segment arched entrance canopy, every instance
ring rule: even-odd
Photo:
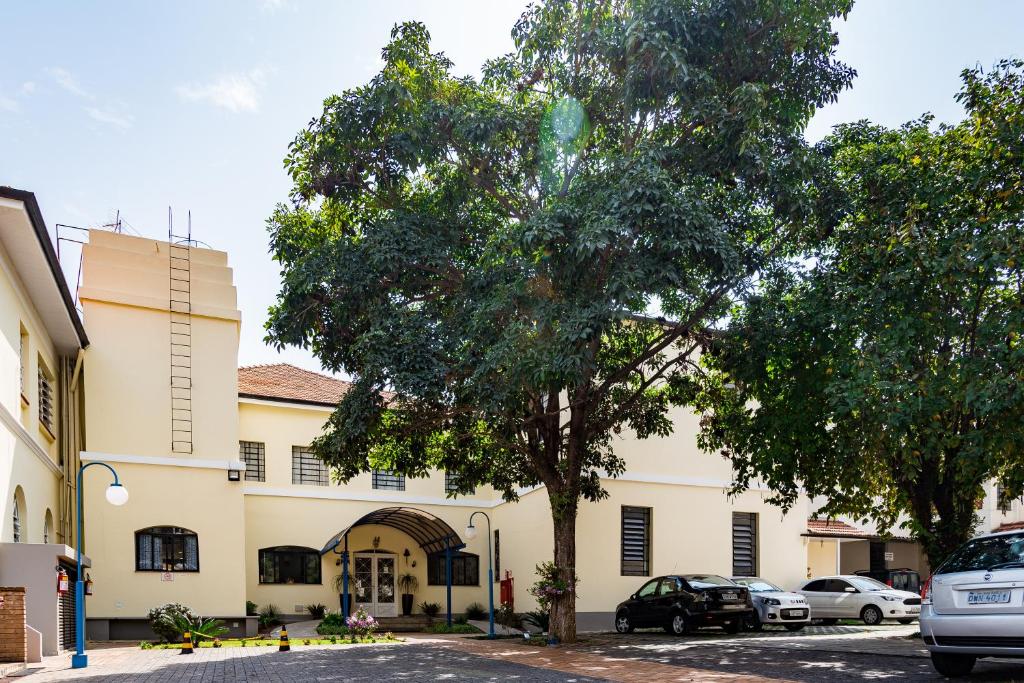
[[[433,554],[464,545],[457,533],[443,520],[427,512],[412,507],[392,507],[376,510],[368,513],[332,537],[320,552],[322,556],[344,544],[345,536],[355,527],[366,525],[382,525],[397,529],[412,537],[427,554]]]
[[[447,624],[452,625],[452,573],[451,564],[452,552],[466,547],[457,533],[443,520],[425,511],[409,507],[390,507],[377,510],[366,514],[333,536],[320,552],[324,555],[330,552],[340,555],[342,563],[342,612],[346,615],[350,614],[349,589],[349,561],[348,534],[355,527],[366,525],[383,525],[402,531],[414,539],[427,554],[444,553],[446,572]]]

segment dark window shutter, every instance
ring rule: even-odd
[[[757,572],[757,513],[734,512],[732,517],[733,525],[733,576],[756,576]]]
[[[622,506],[621,535],[621,576],[649,576],[651,572],[650,564],[651,548],[651,508],[634,507]]]

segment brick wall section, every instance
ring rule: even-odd
[[[27,647],[25,591],[24,587],[0,587],[0,595],[3,599],[3,603],[0,607],[0,662],[25,662],[27,654]]]

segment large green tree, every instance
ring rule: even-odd
[[[1024,165],[1024,64],[1002,62],[989,72],[965,70],[959,99],[968,114],[960,124],[935,126],[929,116],[892,130],[862,122],[841,126],[819,146],[825,160],[815,224],[821,243],[811,259],[772,274],[732,317],[729,329],[703,358],[710,371],[698,401],[704,414],[703,446],[724,450],[736,466],[740,488],[757,478],[775,490],[778,503],[791,504],[801,491],[826,498],[825,514],[847,514],[876,521],[885,531],[908,520],[934,567],[974,532],[983,483],[997,478],[1013,497],[1024,491]]]
[[[758,271],[790,252],[807,207],[808,151],[800,133],[813,112],[849,84],[853,72],[835,61],[831,19],[847,11],[847,0],[578,0],[558,0],[530,7],[513,29],[515,52],[485,63],[481,79],[456,76],[450,59],[430,49],[428,30],[416,22],[397,26],[383,52],[383,70],[366,85],[326,99],[323,111],[292,142],[285,164],[294,182],[291,205],[281,205],[270,221],[271,251],[282,267],[283,286],[268,323],[269,341],[311,348],[327,369],[348,372],[355,380],[313,448],[342,481],[375,466],[421,477],[437,467],[457,474],[462,493],[486,482],[514,501],[521,487],[545,486],[553,518],[553,558],[559,579],[574,582],[576,558],[575,524],[579,502],[605,497],[601,479],[621,473],[625,463],[613,452],[614,435],[629,429],[642,438],[670,433],[669,406],[685,401],[693,351]],[[551,630],[566,643],[575,639],[575,592],[570,590],[551,605]],[[653,310],[673,323],[644,317]]]

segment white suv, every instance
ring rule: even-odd
[[[1024,531],[1011,531],[978,537],[961,546],[936,570],[926,585],[920,621],[922,639],[930,651],[933,664],[938,672],[946,676],[963,676],[971,671],[977,658],[989,656],[1010,657],[1024,657]]]

